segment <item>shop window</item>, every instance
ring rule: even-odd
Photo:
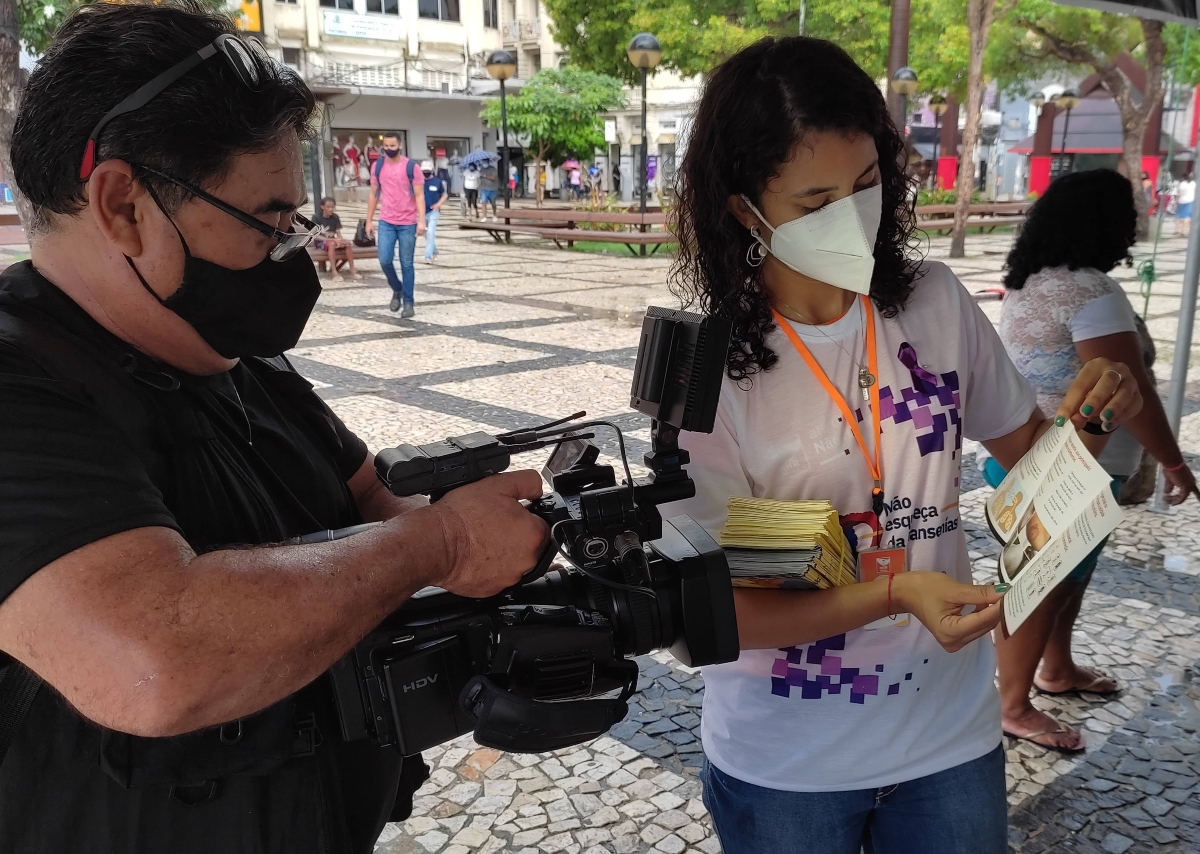
[[[461,21],[459,0],[419,0],[418,7],[419,16],[423,18],[456,22]]]

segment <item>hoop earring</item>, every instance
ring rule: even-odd
[[[754,240],[747,249],[745,260],[747,265],[753,268],[757,268],[763,264],[767,253],[766,249],[761,242],[761,236],[757,227],[751,227],[750,232]]]

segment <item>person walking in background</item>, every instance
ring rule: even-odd
[[[488,219],[488,205],[490,204],[492,209],[491,220],[495,220],[498,214],[497,205],[497,199],[499,187],[499,175],[497,163],[489,161],[481,167],[480,178],[480,199],[482,206],[483,220]]]
[[[621,191],[621,171],[618,163],[614,162],[612,168],[612,177],[613,191],[616,196],[620,197]]]
[[[1189,171],[1177,185],[1176,233],[1181,236],[1188,236],[1190,229],[1190,223],[1196,191],[1196,185],[1193,173]]]
[[[1167,503],[1179,504],[1196,491],[1196,480],[1184,461],[1143,358],[1144,347],[1135,313],[1121,285],[1106,274],[1125,258],[1136,239],[1136,211],[1131,183],[1113,170],[1096,170],[1069,174],[1056,179],[1029,211],[1028,218],[1009,254],[999,332],[1007,352],[1022,375],[1035,387],[1042,412],[1057,411],[1075,375],[1090,359],[1103,358],[1127,365],[1144,398],[1144,409],[1115,431],[1098,461],[1113,478],[1115,489],[1138,468],[1142,446],[1162,465],[1169,487]],[[1103,548],[1101,542],[1042,603],[1012,637],[996,636],[1003,729],[1008,735],[1066,753],[1084,750],[1083,736],[1031,705],[1029,695],[1031,687],[1044,694],[1088,694],[1110,698],[1120,690],[1116,680],[1103,672],[1076,664],[1071,654],[1071,637],[1084,594]],[[995,487],[1006,473],[994,459],[986,461],[984,478]]]
[[[546,191],[547,177],[547,173],[545,165],[540,165],[538,169],[536,197],[537,206],[541,207],[544,201]]]
[[[582,197],[581,172],[580,167],[576,166],[569,171],[569,182],[571,195],[574,199],[578,199]]]
[[[675,230],[679,243],[669,282],[686,303],[730,322],[733,330],[713,432],[679,434],[697,490],[694,498],[664,508],[667,516],[685,512],[716,537],[726,523],[730,497],[831,501],[851,548],[888,548],[895,576],[823,590],[734,590],[741,651],[737,662],[703,668],[703,795],[724,851],[734,854],[859,854],[861,849],[882,854],[1003,854],[1007,849],[1007,806],[994,654],[988,634],[1000,621],[1003,587],[974,585],[960,512],[961,437],[975,438],[1012,466],[1052,424],[1036,407],[1034,391],[1011,363],[989,320],[948,266],[913,255],[915,221],[901,164],[906,148],[876,81],[831,41],[794,36],[761,39],[707,75],[678,178]],[[1138,388],[1126,370],[1104,359],[1085,365],[1057,416],[1082,427],[1085,400],[1118,422],[1139,410]],[[1108,370],[1124,381],[1119,387],[1103,381]]]
[[[378,258],[393,294],[389,307],[392,312],[400,311],[403,304],[402,318],[411,318],[415,315],[414,302],[415,279],[414,258],[416,237],[425,233],[425,214],[424,175],[415,162],[402,154],[399,133],[390,132],[383,135],[383,155],[372,170],[366,221],[367,236],[375,237],[374,215],[379,208]],[[402,276],[397,276],[394,259],[398,250]]]
[[[433,174],[433,162],[425,159],[420,166],[425,179],[424,184],[426,235],[425,262],[430,263],[435,263],[438,257],[436,242],[436,233],[440,215],[440,211],[448,195],[448,190],[445,182]]]
[[[1152,215],[1155,213],[1157,205],[1157,194],[1154,187],[1153,181],[1151,180],[1148,172],[1143,171],[1141,177],[1141,189],[1146,202],[1146,207],[1148,214]]]
[[[508,184],[511,196],[515,196],[518,195],[518,182],[519,170],[515,164],[510,163],[508,169]]]
[[[340,282],[344,280],[337,270],[337,255],[341,255],[348,267],[349,273],[354,280],[362,280],[362,276],[356,272],[353,245],[349,240],[343,239],[341,234],[342,224],[336,212],[336,200],[331,197],[324,197],[321,201],[320,210],[314,214],[311,221],[322,227],[322,235],[315,241],[316,249],[326,251],[330,278],[333,282]]]
[[[478,204],[478,199],[481,177],[477,167],[472,163],[463,170],[463,180],[465,212],[469,219],[480,219]]]

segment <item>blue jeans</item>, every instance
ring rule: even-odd
[[[400,295],[405,303],[414,303],[414,288],[415,282],[414,255],[416,243],[416,224],[398,225],[386,222],[380,219],[377,231],[378,258],[389,285],[395,294]],[[397,276],[394,260],[398,245],[402,279]]]
[[[868,854],[1005,854],[1007,847],[1007,813],[1003,749],[999,747],[981,758],[929,776],[883,788],[835,792],[792,792],[764,788],[741,781],[706,762],[702,772],[704,805],[708,808],[725,854],[859,854],[860,850]]]
[[[436,244],[436,231],[440,216],[440,210],[435,210],[431,209],[426,211],[426,228],[425,259],[429,260],[438,254]]]

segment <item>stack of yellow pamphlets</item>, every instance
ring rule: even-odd
[[[853,553],[839,524],[837,512],[828,501],[793,501],[735,497],[728,501],[729,517],[720,535],[720,544],[725,550],[734,586],[801,589],[823,589],[857,583]]]

